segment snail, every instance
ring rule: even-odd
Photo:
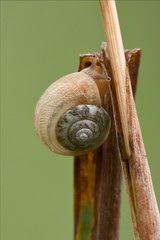
[[[101,69],[97,65],[98,59],[96,55],[93,55],[91,65],[87,67],[79,72],[76,72],[65,76],[56,81],[48,87],[40,98],[36,106],[34,116],[36,133],[45,146],[50,150],[61,155],[80,155],[98,148],[105,140],[108,136],[111,124],[110,118],[108,114],[101,106],[101,97],[103,97],[109,87],[105,76],[101,73]]]

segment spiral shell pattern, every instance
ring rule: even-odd
[[[95,149],[102,144],[107,137],[109,132],[111,123],[110,118],[107,112],[101,107],[94,105],[79,105],[67,111],[60,119],[57,125],[56,130],[56,136],[58,141],[66,148],[72,151],[75,151],[75,155],[79,155],[93,150]]]

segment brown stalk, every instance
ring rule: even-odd
[[[90,239],[94,240],[103,239],[118,239],[119,231],[120,203],[121,189],[122,173],[119,156],[118,147],[116,143],[116,137],[111,104],[110,95],[108,94],[106,100],[102,99],[104,107],[110,115],[113,125],[112,123],[111,131],[109,137],[105,143],[95,151],[82,156],[76,156],[74,159],[74,214],[75,228],[74,239],[79,240]],[[82,70],[85,66],[85,62],[89,62],[89,54],[80,57],[80,65],[78,71]],[[84,209],[84,203],[86,206]],[[91,211],[87,211],[88,208]]]
[[[116,139],[116,135],[111,100],[109,93],[106,100],[103,99],[103,106],[107,111],[111,117],[112,123],[111,131],[108,139],[102,146],[95,151],[82,156],[76,156],[74,160],[74,216],[75,228],[74,239],[78,240],[81,239],[90,239],[94,240],[113,239],[115,240],[119,238],[119,229],[120,207],[121,189],[122,173],[120,161],[120,156]],[[126,57],[131,74],[131,78],[134,94],[136,90],[137,77],[140,57],[140,56],[140,50],[126,50]],[[79,71],[85,67],[85,63],[91,61],[89,53],[80,57]],[[112,75],[110,65],[108,59],[104,59],[108,71],[111,77]],[[84,221],[83,215],[86,219]]]
[[[112,100],[112,105],[114,113],[114,118],[117,138],[119,146],[119,151],[121,156],[121,160],[130,206],[131,211],[134,234],[136,240],[160,240],[160,216],[155,196],[147,160],[137,115],[133,97],[133,93],[131,87],[130,76],[131,72],[129,71],[127,63],[124,60],[124,53],[122,41],[115,3],[114,1],[104,0],[100,0],[100,4],[106,38],[107,44],[108,45],[107,49],[109,56],[113,77],[111,83],[110,91]],[[104,54],[106,58],[106,53],[104,53]],[[108,67],[106,63],[106,68]]]

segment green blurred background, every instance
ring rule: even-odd
[[[99,51],[101,42],[105,40],[99,5],[98,1],[1,1],[1,185],[1,240],[71,240],[73,235],[73,162],[72,157],[61,156],[54,154],[44,147],[37,137],[34,130],[33,114],[36,103],[43,91],[55,80],[62,76],[77,70],[79,54],[95,51]],[[160,143],[160,105],[160,58],[160,1],[118,1],[117,6],[124,46],[126,48],[141,47],[142,53],[138,89],[136,99],[136,105],[148,158],[158,204],[160,204],[160,177],[159,173],[160,163],[159,155]],[[133,240],[130,213],[125,188],[123,185],[120,232],[120,240]]]

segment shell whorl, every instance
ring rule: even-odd
[[[94,105],[79,105],[69,110],[62,116],[57,125],[56,131],[56,135],[59,142],[65,147],[70,150],[75,151],[75,155],[83,154],[86,152],[92,151],[102,144],[107,137],[110,129],[111,121],[110,123],[110,118],[106,111],[102,108]]]

